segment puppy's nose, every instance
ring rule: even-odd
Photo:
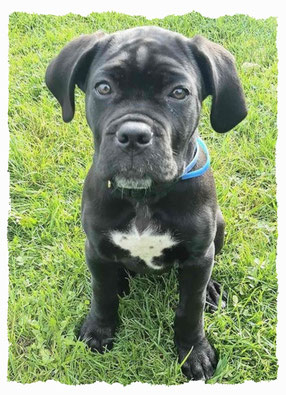
[[[132,148],[141,149],[151,144],[153,134],[151,130],[150,126],[143,122],[137,122],[132,121],[126,122],[122,124],[116,133],[117,143],[123,148]]]

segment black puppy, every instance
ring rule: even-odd
[[[85,181],[82,204],[82,221],[86,236],[86,260],[91,273],[93,294],[90,312],[81,329],[80,336],[92,349],[100,352],[111,348],[118,320],[118,296],[128,292],[128,274],[154,272],[161,274],[177,263],[180,299],[175,318],[175,340],[181,362],[192,349],[182,369],[186,376],[195,380],[211,378],[217,363],[216,355],[204,333],[203,313],[206,300],[214,307],[219,303],[220,286],[210,279],[215,255],[223,246],[224,222],[217,203],[213,175],[208,166],[207,149],[199,138],[197,130],[202,102],[208,95],[212,95],[211,125],[218,132],[227,132],[241,121],[247,113],[243,91],[235,68],[233,56],[222,47],[199,36],[189,39],[181,35],[156,27],[140,27],[111,34],[98,33],[82,36],[70,42],[50,64],[46,74],[46,83],[61,105],[64,122],[70,122],[75,114],[74,91],[76,83],[86,94],[86,117],[94,136],[95,153],[93,163]],[[190,161],[194,168],[184,170]]]

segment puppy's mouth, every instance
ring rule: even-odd
[[[128,178],[121,176],[116,176],[114,180],[117,187],[122,189],[139,190],[145,190],[151,188],[152,184],[152,182],[151,178],[147,177],[141,178]]]
[[[169,192],[180,179],[176,178],[171,181],[159,183],[147,176],[140,177],[136,178],[136,177],[131,178],[130,176],[126,177],[122,175],[117,175],[108,182],[108,188],[111,188],[113,194],[121,198],[128,198],[137,200],[142,200],[149,199],[158,200]]]

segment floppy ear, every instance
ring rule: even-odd
[[[203,80],[203,90],[202,99],[212,94],[211,120],[211,124],[214,130],[221,133],[229,131],[246,117],[247,113],[246,105],[243,91],[235,66],[234,57],[220,45],[213,43],[201,36],[195,36],[191,41],[191,46],[193,54],[201,72]]]
[[[67,44],[61,51],[57,57],[52,60],[47,69],[45,79],[47,86],[59,102],[62,108],[62,117],[65,122],[70,122],[73,118],[75,109],[74,96],[75,83],[84,91],[86,78],[94,53],[97,43],[105,34],[102,32],[98,32],[90,35],[83,35]]]

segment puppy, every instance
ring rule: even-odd
[[[224,236],[224,221],[216,199],[215,185],[210,167],[207,148],[197,132],[202,102],[208,95],[212,96],[210,121],[214,130],[221,133],[227,132],[244,119],[247,113],[244,96],[232,55],[222,47],[200,36],[191,39],[161,28],[148,26],[135,28],[110,34],[100,32],[80,37],[68,43],[46,69],[46,84],[61,105],[63,121],[70,122],[73,118],[75,109],[74,92],[76,84],[85,94],[86,118],[93,133],[95,152],[92,165],[85,181],[82,202],[82,224],[87,237],[85,252],[87,264],[91,273],[93,292],[90,311],[81,328],[80,336],[92,349],[101,352],[111,348],[118,322],[118,295],[128,294],[128,276],[137,273],[162,273],[177,264],[178,268],[179,300],[174,323],[174,338],[180,362],[190,353],[182,367],[183,372],[190,380],[209,379],[217,366],[217,355],[205,336],[203,314],[206,301],[215,309],[220,298],[220,285],[211,279],[214,257],[222,248]]]

